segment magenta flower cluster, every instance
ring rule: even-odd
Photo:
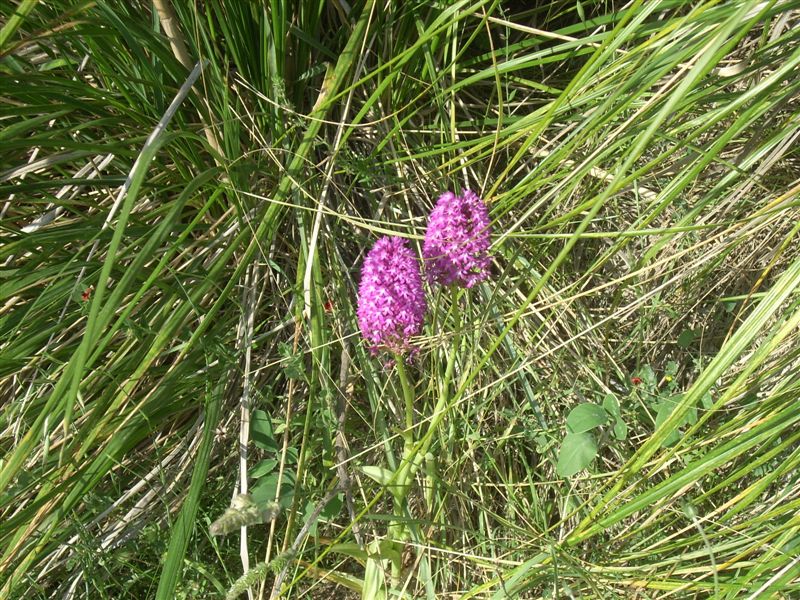
[[[490,259],[488,251],[490,245],[489,218],[487,207],[475,193],[467,190],[460,197],[448,191],[440,197],[430,216],[423,248],[423,254],[427,276],[431,282],[437,282],[445,286],[455,285],[469,288],[487,278],[489,274]]]
[[[426,304],[418,262],[413,252],[402,238],[384,236],[378,240],[368,254],[362,268],[358,297],[358,321],[363,335],[369,344],[371,352],[376,355],[379,350],[387,350],[398,354],[413,350],[409,343],[410,338],[421,333],[426,308]]]
[[[384,236],[378,240],[368,254],[363,265],[359,287],[357,312],[360,329],[374,355],[384,349],[397,354],[412,353],[417,349],[410,345],[410,338],[420,334],[427,307],[418,260],[403,238]],[[426,272],[430,282],[450,286],[471,287],[489,276],[490,257],[488,252],[490,241],[488,210],[482,200],[470,191],[466,191],[459,197],[449,191],[440,197],[430,216],[423,248]]]

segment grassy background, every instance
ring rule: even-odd
[[[446,361],[454,355],[456,389],[410,503],[404,592],[408,597],[549,598],[790,597],[800,593],[799,243],[800,1],[720,1],[374,2],[28,0],[3,4],[0,37],[0,507],[0,597],[223,597],[245,570],[265,598],[282,568],[284,597],[347,597],[363,588],[365,544],[384,536],[391,508],[380,486],[358,470],[365,465],[393,466],[403,414],[390,376],[359,342],[353,305],[363,254],[383,232],[410,237],[418,248],[428,212],[442,190],[470,187],[488,200],[493,220],[494,275],[454,310],[448,295],[430,291],[431,315],[414,368],[419,424],[431,416]],[[589,469],[559,478],[555,466],[572,407],[616,397],[627,435],[613,436],[610,425],[595,431],[599,452]],[[282,506],[278,519],[216,538],[207,530],[242,490]],[[180,91],[196,64],[202,70],[193,86]]]

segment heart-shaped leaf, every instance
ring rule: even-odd
[[[681,399],[681,395],[677,395],[661,400],[657,406],[658,411],[656,416],[655,425],[656,430],[667,420]],[[680,439],[680,433],[677,427],[662,441],[662,447],[666,447],[672,445]]]
[[[277,453],[278,447],[274,434],[270,417],[264,410],[254,410],[251,415],[250,437],[252,441],[257,447],[269,452]]]
[[[628,427],[624,421],[620,418],[618,418],[615,423],[613,430],[614,434],[617,440],[625,440],[627,436]]]
[[[604,397],[602,404],[603,408],[611,415],[618,418],[621,416],[620,406],[619,402],[613,394],[609,393]]]
[[[598,449],[594,436],[592,434],[584,432],[585,433],[568,433],[565,437],[560,448],[558,458],[556,471],[559,476],[564,477],[570,477],[574,475],[591,464],[597,453]]]
[[[567,418],[568,433],[581,433],[589,431],[604,424],[607,420],[607,412],[600,406],[593,403],[582,403],[571,410]]]

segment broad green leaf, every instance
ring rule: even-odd
[[[690,347],[695,339],[696,335],[694,331],[690,329],[685,329],[678,335],[677,342],[678,346],[685,349]]]
[[[278,445],[273,432],[272,423],[270,417],[261,409],[252,411],[251,416],[251,421],[250,436],[254,445],[263,450],[274,453],[278,453]]]
[[[665,422],[666,422],[673,411],[680,401],[682,395],[678,395],[663,399],[657,404],[657,413],[655,421],[655,429],[658,429]],[[674,430],[667,435],[662,444],[662,447],[670,446],[680,439],[680,433],[677,429],[684,423],[678,423]]]
[[[611,415],[618,418],[621,416],[620,405],[618,400],[614,394],[608,393],[604,397],[602,405],[605,410]]]
[[[556,470],[557,474],[562,477],[570,477],[574,475],[591,464],[597,453],[598,449],[594,436],[590,433],[568,433],[565,437],[560,448]]]
[[[618,418],[615,423],[613,430],[615,438],[619,440],[625,440],[627,436],[628,428],[626,423],[620,418]]]
[[[276,492],[278,484],[279,475],[276,471],[261,478],[250,491],[254,503],[260,506],[267,505],[276,500]],[[280,493],[277,498],[280,507],[287,509],[291,506],[295,492],[295,476],[293,472],[289,471],[285,471],[281,480],[281,484]]]
[[[569,432],[574,433],[582,433],[598,427],[606,423],[608,416],[603,407],[593,403],[582,403],[572,409],[567,417],[567,427]]]
[[[322,511],[320,517],[323,521],[328,521],[336,517],[340,512],[343,505],[343,494],[338,494],[331,499]]]
[[[257,479],[267,474],[271,473],[278,464],[278,459],[266,459],[259,462],[249,470],[248,475],[251,479]]]

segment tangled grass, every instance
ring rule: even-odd
[[[448,362],[452,363],[453,393],[409,498],[401,590],[406,597],[462,598],[792,597],[800,593],[800,415],[798,139],[800,135],[800,2],[790,0],[458,2],[287,2],[26,0],[2,5],[0,139],[0,598],[232,597],[248,588],[259,597],[349,597],[365,590],[365,566],[378,551],[392,510],[384,486],[365,475],[364,466],[396,466],[404,414],[392,379],[358,339],[355,308],[358,268],[377,235],[404,235],[420,250],[427,214],[442,191],[472,188],[489,201],[494,235],[492,276],[455,307],[449,295],[436,292],[413,373],[417,425],[429,424]],[[596,452],[587,466],[566,477],[557,469],[573,407],[602,403],[610,396],[617,414],[591,432]],[[253,503],[227,536],[211,536],[208,529],[240,494]]]

